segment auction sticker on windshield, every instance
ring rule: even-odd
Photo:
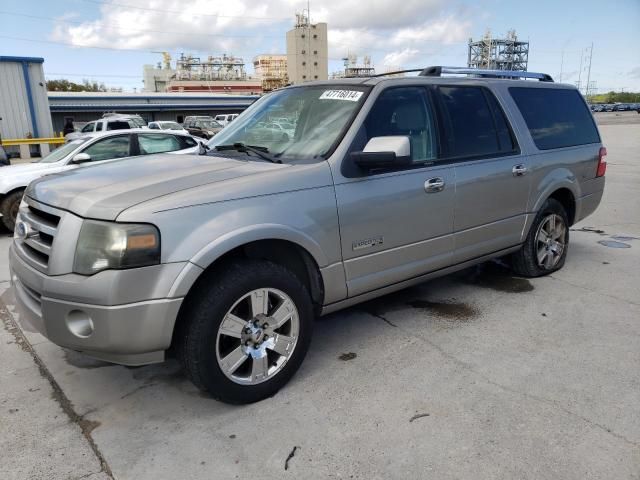
[[[319,99],[324,99],[339,100],[352,101],[356,102],[359,100],[363,93],[362,91],[340,90],[329,90],[322,93]]]

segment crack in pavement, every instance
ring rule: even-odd
[[[72,403],[41,359],[35,351],[9,311],[4,303],[0,301],[0,318],[6,331],[13,336],[16,342],[25,352],[29,353],[37,367],[42,377],[47,380],[53,390],[51,396],[59,405],[70,421],[77,424],[99,462],[101,467],[100,473],[104,472],[109,478],[114,479],[112,471],[91,435],[91,431],[99,424],[97,422],[89,420],[78,414],[75,410]]]
[[[284,470],[288,470],[289,466],[289,462],[294,456],[297,449],[301,447],[295,446],[294,446],[292,450],[289,454],[285,461],[284,468]]]
[[[563,405],[557,400],[542,397],[518,390],[512,387],[501,384],[493,380],[485,374],[477,370],[472,364],[460,359],[427,337],[408,331],[401,327],[396,326],[398,330],[407,335],[412,342],[417,342],[417,339],[430,345],[443,356],[468,371],[481,378],[486,382],[503,390],[542,403],[546,404],[562,411],[567,414],[603,431],[620,440],[634,447],[639,448],[640,444],[614,431],[605,425],[596,422],[584,416],[570,410]],[[372,315],[378,317],[377,315]]]
[[[397,327],[399,326],[393,323],[385,317],[379,314],[368,311],[366,311],[364,312],[374,317],[380,319],[389,325],[395,328],[399,328]]]

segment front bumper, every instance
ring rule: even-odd
[[[54,276],[45,275],[28,265],[16,252],[12,245],[9,254],[11,281],[14,289],[21,322],[26,329],[37,331],[58,345],[85,353],[91,356],[116,363],[138,365],[164,361],[164,351],[170,346],[173,329],[183,297],[171,298],[170,293],[175,280],[179,277],[186,264],[176,263],[129,270],[107,271],[88,277],[73,274]]]

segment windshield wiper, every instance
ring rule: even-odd
[[[276,158],[268,153],[269,151],[267,147],[257,146],[251,145],[247,145],[241,142],[237,142],[231,145],[220,145],[213,147],[218,151],[230,150],[234,150],[239,152],[246,153],[250,152],[255,154],[261,158],[266,160],[272,163],[282,163],[282,161]]]

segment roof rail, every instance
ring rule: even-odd
[[[505,77],[514,78],[530,78],[545,82],[553,82],[553,78],[549,75],[544,73],[540,73],[523,71],[499,70],[493,70],[458,67],[432,66],[423,69],[420,71],[419,76],[440,76],[443,74],[462,74],[473,75],[482,77],[505,78]]]

